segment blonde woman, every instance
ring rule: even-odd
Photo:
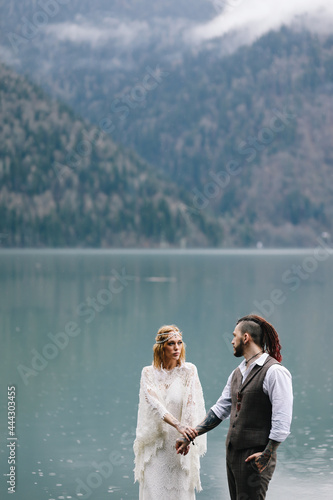
[[[206,416],[203,395],[196,367],[191,363],[185,362],[185,345],[182,338],[182,333],[176,325],[165,325],[159,329],[153,348],[154,357],[152,365],[143,368],[141,377],[139,403],[136,437],[134,444],[135,462],[135,480],[140,483],[139,500],[195,500],[195,490],[201,491],[200,474],[200,458],[206,451],[206,441],[205,436],[197,437],[197,433],[194,427]],[[194,444],[188,447],[184,455],[177,454],[175,448],[175,441],[180,434]]]

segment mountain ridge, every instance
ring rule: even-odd
[[[222,54],[223,39],[190,50],[184,49],[169,53],[159,45],[139,46],[130,51],[113,45],[114,53],[110,56],[105,47],[66,42],[52,46],[51,39],[42,46],[48,56],[49,66],[41,72],[33,58],[36,45],[27,55],[25,69],[33,73],[35,82],[41,81],[48,94],[67,102],[73,109],[96,127],[108,124],[115,142],[133,150],[159,173],[176,186],[182,210],[181,215],[185,224],[176,239],[179,244],[188,227],[197,227],[206,234],[216,234],[213,238],[194,245],[232,247],[312,247],[321,233],[332,235],[333,158],[331,140],[333,129],[333,111],[330,96],[333,89],[333,36],[316,36],[310,32],[283,27],[278,31],[271,31],[249,46],[243,46],[231,55]],[[57,54],[63,55],[60,66],[55,64]],[[121,65],[113,66],[122,54]]]
[[[0,174],[1,178],[0,201],[1,247],[8,247],[115,247],[208,246],[216,244],[222,234],[221,225],[201,214],[189,223],[183,216],[184,204],[179,188],[163,174],[138,157],[135,153],[115,144],[107,132],[109,125],[106,121],[103,129],[92,126],[77,117],[67,105],[50,100],[43,91],[5,66],[0,64],[0,106],[2,121],[0,128]]]

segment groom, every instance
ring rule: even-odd
[[[230,424],[226,442],[226,459],[228,483],[231,500],[265,500],[267,489],[276,465],[276,449],[289,435],[292,416],[292,404],[293,400],[291,374],[279,363],[282,359],[280,352],[281,347],[278,335],[273,326],[264,319],[255,315],[249,315],[238,320],[233,335],[234,356],[244,358],[240,365],[230,375],[221,396],[200,424],[196,426],[197,435],[204,434],[217,426],[230,415]],[[181,437],[176,443],[177,453],[187,454],[189,441]]]

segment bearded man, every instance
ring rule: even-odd
[[[207,414],[204,420],[195,428],[198,435],[204,434],[219,425],[222,421],[230,416],[230,424],[226,442],[226,461],[229,490],[231,500],[265,500],[267,490],[276,465],[276,449],[286,439],[290,432],[293,399],[291,374],[281,363],[282,357],[280,353],[281,347],[278,335],[274,327],[263,318],[256,315],[247,315],[238,320],[233,335],[234,357],[245,357],[242,362],[230,375],[220,398]],[[189,441],[182,437],[176,441],[177,453],[187,454]]]

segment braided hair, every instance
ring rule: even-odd
[[[262,347],[263,351],[267,351],[270,356],[274,358],[279,362],[283,361],[282,360],[281,352],[281,346],[277,332],[273,326],[267,321],[263,318],[259,316],[255,315],[249,315],[241,318],[237,321],[237,325],[242,323],[241,328],[242,333],[248,332],[251,336],[254,342]]]

